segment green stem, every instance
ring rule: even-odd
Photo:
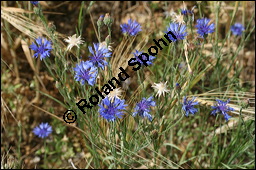
[[[200,18],[202,18],[201,5],[201,1],[198,5]]]
[[[18,123],[18,127],[19,133],[18,131],[19,136],[18,134],[19,138],[18,145],[18,156],[19,160],[18,158],[19,162],[19,167],[20,169],[22,165],[21,160],[21,151],[20,147],[21,149],[20,145],[21,147],[22,133],[22,128],[20,120]]]
[[[107,49],[111,41],[111,29],[109,25],[108,28],[109,40],[107,43]]]
[[[101,43],[101,34],[100,27],[98,27],[99,40],[99,43]]]
[[[143,86],[142,87],[143,96],[145,96],[144,84],[143,83],[141,77],[141,71],[142,71],[144,70],[139,70],[138,72],[137,70],[138,81],[139,79],[139,84]]]
[[[44,166],[47,170],[47,165],[46,152],[46,139],[44,139]]]
[[[170,56],[170,52],[172,48],[173,50],[173,45],[172,47],[170,43],[168,47],[167,57],[167,61],[169,60],[168,56]],[[163,75],[163,79],[165,77],[167,67],[168,63],[168,62],[165,62],[165,65]],[[165,80],[161,80],[163,81]]]

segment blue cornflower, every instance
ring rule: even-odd
[[[37,58],[40,54],[40,60],[44,59],[45,57],[46,59],[46,56],[50,57],[49,54],[50,56],[50,52],[52,49],[52,45],[50,40],[49,42],[46,38],[42,38],[38,37],[40,38],[34,39],[36,40],[36,44],[34,43],[33,42],[31,46],[30,44],[30,48],[35,51],[35,53],[33,57]]]
[[[239,23],[235,23],[235,24],[231,26],[231,30],[234,35],[236,35],[240,36],[245,29],[243,25]]]
[[[116,117],[121,119],[126,106],[128,105],[125,104],[125,100],[122,100],[116,97],[115,97],[112,99],[111,99],[108,97],[107,97],[103,99],[99,105],[99,112],[102,117],[109,121],[115,121]]]
[[[39,1],[30,1],[30,3],[34,5],[38,5]]]
[[[120,26],[122,30],[122,33],[127,34],[131,36],[135,36],[136,35],[141,31],[142,31],[141,29],[141,25],[137,22],[134,20],[133,22],[130,18],[128,21],[128,24],[124,23],[126,24],[121,24]]]
[[[174,43],[177,40],[183,40],[187,34],[187,32],[185,32],[186,28],[186,26],[182,24],[181,25],[177,23],[170,23],[168,27],[167,25],[167,31],[164,33],[168,33],[170,30],[176,37],[177,38],[171,36],[173,35],[169,34],[168,34],[170,41],[171,39]]]
[[[211,23],[210,25],[210,19],[206,18],[201,18],[203,19],[198,19],[197,21],[197,25],[195,27],[198,29],[197,32],[200,36],[200,38],[202,38],[206,36],[207,34],[215,32],[214,31],[215,27],[214,23]]]
[[[181,9],[181,14],[184,15],[192,14],[194,13],[190,10],[186,9]]]
[[[87,81],[89,85],[93,86],[95,83],[98,72],[97,68],[94,66],[92,62],[88,61],[81,61],[81,63],[76,65],[76,67],[74,69],[75,73],[75,77],[76,81],[81,81],[81,84],[84,85],[85,83],[85,81]]]
[[[152,96],[148,98],[149,99],[144,98],[138,103],[136,104],[135,111],[132,116],[135,117],[138,113],[142,118],[146,117],[151,121],[152,121],[152,117],[149,113],[150,111],[150,107],[152,106],[156,106],[156,104],[154,100],[153,102],[153,98]]]
[[[135,53],[133,53],[137,61],[141,63],[141,64],[145,64],[139,59],[139,55],[140,55],[144,52],[138,51],[136,49]],[[155,58],[154,56],[149,55],[149,59],[146,63],[148,64],[146,65],[151,65],[154,63],[152,63]],[[142,54],[142,59],[146,61],[147,60],[147,56],[143,55]],[[134,63],[136,61],[131,61],[131,63]]]
[[[48,136],[52,131],[52,127],[47,123],[41,123],[41,124],[33,129],[34,134],[41,138],[44,138]]]
[[[226,102],[216,99],[217,103],[216,102],[215,106],[211,106],[214,110],[210,113],[215,116],[217,112],[218,113],[221,112],[224,116],[225,120],[227,121],[232,117],[228,115],[227,112],[232,111],[234,111],[234,109],[226,105],[229,103],[230,99],[229,98]]]
[[[199,102],[192,102],[196,99],[195,98],[194,96],[192,100],[187,100],[187,98],[188,97],[184,96],[182,109],[186,112],[185,116],[188,116],[190,112],[193,116],[196,112],[197,112],[199,111],[195,108],[194,107],[194,106],[199,104]]]
[[[111,57],[111,52],[109,52],[109,50],[103,45],[98,44],[100,43],[93,43],[94,49],[94,51],[91,46],[88,47],[90,52],[93,56],[89,56],[90,60],[93,64],[94,66],[102,68],[104,71],[104,67],[108,65],[107,61],[104,60],[105,57]]]

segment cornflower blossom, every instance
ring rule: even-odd
[[[67,47],[67,50],[71,50],[73,46],[77,46],[79,49],[79,45],[82,44],[83,44],[83,42],[85,41],[81,40],[81,36],[78,36],[76,39],[76,34],[72,35],[74,36],[70,36],[66,39],[63,40],[68,43],[69,43]]]
[[[38,136],[38,137],[43,138],[47,137],[52,131],[52,127],[47,123],[41,123],[41,124],[33,129],[33,133]]]
[[[194,13],[190,10],[186,9],[181,9],[181,14],[183,15],[187,15],[192,14]]]
[[[141,26],[138,22],[137,23],[135,19],[133,22],[130,18],[128,21],[128,24],[124,23],[126,24],[121,24],[120,26],[122,30],[123,35],[124,34],[127,34],[131,36],[135,36],[136,35],[141,31],[143,30],[141,30]]]
[[[231,26],[231,30],[233,34],[234,35],[238,35],[238,36],[242,35],[242,33],[245,29],[243,25],[239,23],[235,23],[235,24]]]
[[[185,39],[185,37],[187,34],[187,32],[185,32],[186,28],[186,25],[175,23],[170,23],[168,27],[167,25],[167,31],[164,33],[168,33],[170,30],[176,37],[177,38],[171,36],[173,35],[169,34],[168,34],[170,41],[171,39],[174,43],[177,40],[181,40]]]
[[[206,18],[201,18],[203,19],[199,19],[198,18],[197,23],[195,27],[197,28],[197,33],[198,33],[200,38],[203,38],[210,33],[213,33],[215,28],[215,27],[214,23],[211,23],[210,25],[210,19]]]
[[[105,57],[111,57],[111,53],[112,54],[108,49],[103,46],[100,47],[100,43],[93,43],[94,49],[90,46],[88,47],[90,52],[92,55],[93,56],[89,56],[90,60],[93,64],[94,66],[99,67],[104,70],[104,67],[108,65],[107,61],[104,60]]]
[[[197,112],[199,111],[195,108],[194,107],[194,106],[199,104],[199,102],[192,102],[196,99],[195,98],[194,96],[192,100],[187,100],[187,98],[188,97],[184,96],[182,109],[186,112],[185,116],[188,116],[190,112],[193,116],[196,112]]]
[[[45,38],[40,38],[40,37],[36,39],[35,38],[36,44],[33,42],[31,46],[30,44],[30,48],[35,51],[35,54],[32,56],[36,58],[39,56],[40,56],[40,60],[41,60],[47,57],[47,56],[50,57],[49,54],[50,56],[50,51],[52,50],[52,46],[51,41],[49,41]]]
[[[94,66],[92,62],[88,61],[81,61],[79,64],[78,63],[74,69],[75,73],[75,79],[76,81],[80,81],[83,86],[85,83],[85,81],[87,81],[89,85],[93,86],[95,83],[98,72],[97,68]]]
[[[144,65],[144,63],[139,59],[139,55],[140,55],[144,52],[138,51],[136,49],[135,53],[133,53],[135,58],[136,58],[137,61]],[[152,63],[155,58],[154,56],[149,55],[149,59],[146,63],[148,64],[146,65],[151,65],[154,63]],[[146,61],[147,59],[148,58],[144,55],[142,55],[142,59]],[[131,63],[134,63],[136,61],[131,61]]]
[[[166,85],[167,81],[165,83],[159,82],[161,83],[154,83],[154,85],[152,86],[156,91],[157,89],[157,93],[156,96],[160,97],[161,95],[165,96],[165,93],[169,93],[171,91],[169,90],[168,90]]]
[[[30,3],[34,5],[38,5],[39,1],[30,1]]]
[[[152,96],[148,98],[149,99],[144,98],[138,103],[136,104],[135,111],[132,116],[135,117],[138,113],[142,118],[147,117],[148,119],[148,120],[152,121],[152,117],[149,113],[150,111],[150,107],[152,107],[156,106],[156,104],[154,100],[153,102],[153,98]]]
[[[219,112],[224,115],[225,120],[227,121],[232,117],[228,115],[227,112],[234,111],[234,109],[226,105],[229,103],[230,99],[229,98],[226,102],[216,99],[217,103],[215,103],[215,106],[210,106],[214,109],[211,113],[211,115],[214,115],[215,117],[216,113],[220,113]]]
[[[121,99],[120,98],[123,91],[120,87],[118,88],[116,88],[113,90],[107,95],[110,99],[111,100],[113,100],[115,98]]]
[[[122,118],[124,110],[127,105],[125,104],[125,100],[122,100],[118,98],[114,98],[112,101],[109,97],[105,97],[98,106],[100,107],[99,110],[100,116],[109,121],[115,121],[117,117],[118,118]]]

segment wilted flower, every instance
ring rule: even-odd
[[[111,101],[115,98],[121,99],[120,98],[123,91],[120,87],[118,88],[116,88],[109,93],[108,96]]]
[[[153,98],[152,96],[148,98],[149,99],[144,98],[138,103],[136,104],[135,111],[132,116],[135,117],[138,113],[142,118],[146,117],[151,121],[152,121],[152,117],[149,113],[150,111],[150,107],[155,106],[156,106],[156,104],[154,100],[153,102]]]
[[[99,43],[93,43],[94,47],[94,51],[91,46],[88,47],[90,52],[93,56],[89,56],[90,60],[94,65],[94,66],[99,67],[104,70],[104,67],[108,65],[107,61],[104,60],[105,57],[111,57],[111,52],[109,52],[109,50],[103,46],[101,46],[101,48]]]
[[[187,32],[185,32],[186,28],[186,26],[185,25],[181,25],[177,23],[170,23],[168,27],[167,25],[167,31],[164,33],[168,33],[170,30],[176,37],[177,38],[171,36],[173,35],[169,34],[168,34],[170,41],[171,39],[174,43],[177,40],[183,40],[187,34]]]
[[[238,36],[242,35],[242,33],[245,29],[243,25],[239,23],[235,23],[235,24],[231,26],[231,30],[234,35],[238,35]]]
[[[68,39],[64,39],[65,42],[69,43],[68,48],[67,46],[67,50],[72,50],[70,49],[74,46],[77,46],[79,49],[79,46],[77,45],[83,44],[84,41],[80,39],[82,38],[80,36],[76,38],[76,34],[72,35],[74,36],[69,36]]]
[[[122,116],[126,106],[128,105],[125,104],[125,100],[122,100],[118,98],[115,98],[112,100],[111,101],[109,97],[107,97],[103,99],[99,105],[99,112],[102,117],[109,121],[115,121],[116,118],[122,118]]]
[[[164,12],[165,18],[171,17],[177,15],[177,13],[173,11],[173,9],[169,10],[165,10]]]
[[[213,33],[215,28],[215,27],[214,23],[211,23],[210,25],[210,19],[206,18],[201,18],[203,19],[198,19],[197,21],[197,25],[195,27],[198,29],[197,32],[200,36],[200,38],[203,38],[210,33]]]
[[[192,102],[196,99],[195,98],[194,96],[192,100],[187,100],[187,98],[188,97],[184,96],[182,109],[187,113],[184,115],[188,116],[190,112],[193,116],[197,111],[198,113],[198,111],[195,107],[194,109],[194,105],[198,105],[200,103],[196,102]]]
[[[113,51],[113,47],[109,45],[108,48],[107,47],[107,43],[104,41],[99,44],[99,49],[104,48],[106,48],[110,51]]]
[[[37,58],[40,54],[40,60],[44,59],[45,57],[46,59],[46,56],[50,57],[49,54],[50,56],[50,52],[52,49],[52,45],[50,40],[49,42],[46,38],[42,38],[38,37],[40,38],[34,39],[36,40],[36,44],[34,43],[33,42],[31,46],[30,44],[30,48],[35,51],[35,53],[33,57]]]
[[[123,33],[126,34],[131,35],[129,36],[134,36],[138,34],[138,32],[142,31],[141,29],[141,25],[137,22],[136,21],[132,21],[130,18],[128,21],[128,24],[124,23],[126,24],[121,24],[120,26],[122,30]]]
[[[211,106],[214,110],[210,113],[215,116],[217,112],[218,113],[221,112],[224,116],[225,120],[227,121],[232,117],[228,115],[227,112],[232,111],[234,111],[234,109],[226,105],[229,103],[230,99],[229,98],[226,102],[216,99],[217,103],[216,102],[215,106]]]
[[[152,87],[157,90],[157,92],[156,96],[160,97],[162,94],[164,97],[165,93],[169,93],[170,90],[167,90],[167,85],[166,87],[167,80],[165,83],[159,82],[161,83],[156,84],[158,83],[154,83],[154,85]]]
[[[184,17],[185,16],[178,14],[180,15],[174,14],[173,17],[173,22],[175,22],[181,25],[181,24],[185,24]]]
[[[133,53],[137,61],[141,63],[141,64],[145,64],[139,59],[139,56],[144,52],[138,51],[136,49],[135,53]],[[149,55],[149,59],[146,63],[148,64],[146,65],[151,65],[154,63],[152,63],[155,58],[154,56]],[[142,59],[146,61],[147,60],[147,56],[143,55],[142,54]],[[136,61],[131,61],[131,63],[134,63]]]
[[[85,81],[87,81],[89,85],[93,86],[95,83],[98,72],[97,68],[89,61],[81,61],[81,63],[76,65],[76,67],[74,69],[75,73],[75,77],[76,81],[80,81],[83,86],[85,83]]]
[[[52,131],[52,127],[47,123],[41,123],[41,124],[33,129],[34,134],[41,138],[44,138],[48,136]]]

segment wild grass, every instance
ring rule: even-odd
[[[185,40],[171,43],[158,53],[152,66],[144,67],[135,73],[128,67],[128,62],[136,50],[147,52],[148,47],[154,45],[153,40],[162,38],[167,25],[173,18],[163,18],[163,25],[157,26],[157,30],[150,30],[157,18],[152,18],[152,23],[142,23],[142,31],[138,36],[132,37],[122,36],[109,44],[113,46],[112,57],[108,60],[109,66],[103,71],[99,71],[99,77],[94,87],[87,84],[83,86],[74,80],[74,68],[77,63],[88,60],[88,46],[92,46],[93,41],[85,38],[85,43],[79,48],[74,47],[70,52],[66,50],[66,45],[62,39],[72,35],[65,35],[58,33],[58,29],[47,20],[42,4],[33,7],[29,2],[25,3],[17,2],[18,7],[9,8],[6,3],[1,8],[2,28],[6,37],[0,42],[7,51],[9,46],[14,46],[16,40],[18,41],[29,65],[33,71],[33,89],[36,96],[26,105],[51,117],[48,121],[52,126],[54,131],[50,140],[40,141],[39,146],[31,153],[40,157],[40,161],[33,164],[37,168],[154,168],[255,168],[255,148],[255,94],[250,91],[253,81],[243,82],[240,76],[243,69],[240,58],[244,53],[245,47],[251,39],[255,32],[254,15],[245,17],[245,2],[236,1],[229,4],[231,8],[228,13],[222,10],[228,7],[221,2],[193,2],[197,6],[193,17],[184,18],[187,26],[188,35]],[[82,113],[76,104],[80,99],[89,100],[90,96],[95,93],[96,86],[100,88],[109,80],[120,72],[119,67],[125,68],[131,77],[122,84],[123,93],[121,98],[126,100],[128,106],[124,117],[113,122],[109,122],[99,116],[98,106],[85,110],[86,114]],[[26,129],[25,120],[18,119],[17,114],[11,112],[16,107],[6,95],[2,100],[1,110],[10,115],[16,119],[18,139],[14,155],[18,161],[15,167],[7,161],[10,147],[3,146],[1,168],[26,168],[27,164],[23,161],[21,145],[23,141],[22,133],[34,134]],[[151,113],[153,117],[153,122],[137,117],[132,117],[132,113],[135,106],[143,97],[156,96],[152,87],[153,83],[166,82],[171,92],[164,97],[154,97],[156,104]],[[101,16],[96,13],[91,13],[91,9],[95,4],[104,2],[81,2],[77,23],[68,23],[76,25],[75,29],[77,35],[83,35],[86,15],[89,15],[94,28],[93,33],[98,40],[105,41],[104,33],[100,33],[93,16]],[[53,48],[50,58],[41,61],[32,57],[34,52],[28,48],[37,36],[44,36],[53,42]],[[205,11],[210,10],[213,15],[211,19],[215,24],[215,32],[211,34],[205,39],[196,38],[195,20],[206,15]],[[236,110],[230,113],[232,117],[227,123],[222,115],[215,116],[210,115],[215,99],[226,100],[231,98],[229,106]],[[42,108],[38,103],[44,103],[45,100],[54,101],[64,110],[71,109],[77,113],[77,121],[73,124],[67,124],[63,119],[64,112],[57,112],[51,107]],[[191,98],[195,96],[200,105],[198,106],[199,112],[192,116],[186,117],[182,109],[182,100],[185,95]],[[46,69],[63,100],[53,97],[46,88],[40,74],[42,68]],[[246,29],[241,37],[234,37],[229,29],[236,21],[238,9],[242,7],[243,23]],[[2,95],[12,88],[15,96],[15,86],[4,77],[13,66],[18,71],[17,56],[13,60],[14,65],[1,70],[2,74],[1,82],[2,88]],[[70,132],[79,133],[83,144],[76,152],[72,141],[73,136],[66,135]],[[220,35],[220,18],[225,12],[228,16],[224,39]],[[113,41],[113,30],[121,29],[112,25],[111,30],[108,29],[107,33]],[[182,90],[178,91],[175,87],[176,82],[180,84]],[[86,156],[76,157],[77,153],[86,153]],[[5,121],[1,122],[2,127],[9,126]],[[1,54],[2,65],[7,65]],[[9,26],[16,28],[15,33]],[[166,2],[168,7],[172,2]],[[73,138],[79,138],[75,134]],[[5,136],[7,131],[3,130]],[[33,136],[32,140],[38,137]],[[111,16],[114,20],[116,16]],[[40,101],[44,97],[44,101]],[[39,119],[35,119],[39,123]]]

